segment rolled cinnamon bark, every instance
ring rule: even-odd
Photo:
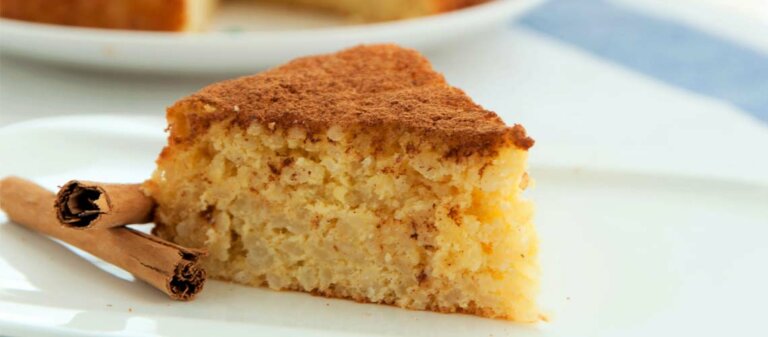
[[[13,222],[72,245],[123,269],[164,292],[174,300],[192,300],[203,288],[207,272],[200,266],[199,258],[206,253],[200,250],[185,248],[163,240],[126,227],[97,230],[79,231],[61,226],[55,214],[54,204],[55,194],[29,181],[14,176],[0,180],[0,207]]]
[[[114,184],[72,180],[61,187],[56,197],[56,215],[60,223],[66,227],[78,229],[95,229],[116,227],[128,224],[151,223],[154,206],[154,201],[143,193],[140,189],[140,184]]]

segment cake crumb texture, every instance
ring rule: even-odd
[[[279,290],[296,290],[365,302],[391,304],[410,309],[465,313],[525,322],[538,321],[541,317],[535,303],[539,281],[538,242],[532,221],[533,205],[521,195],[529,182],[526,163],[529,148],[514,141],[529,138],[504,125],[496,115],[482,109],[432,71],[427,61],[412,51],[389,45],[360,47],[329,56],[301,59],[263,74],[213,85],[169,108],[170,140],[157,162],[158,168],[144,188],[157,202],[155,234],[183,245],[209,249],[205,264],[211,277]]]

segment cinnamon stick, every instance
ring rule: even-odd
[[[60,225],[54,208],[55,194],[29,181],[14,176],[0,180],[0,207],[12,221],[41,233],[68,243],[125,270],[162,291],[175,300],[191,300],[202,290],[205,282],[206,272],[200,265],[199,260],[206,252],[200,250],[185,248],[150,235],[125,227],[83,231],[74,230]]]
[[[153,200],[145,195],[140,189],[140,184],[120,184],[100,183],[85,181],[71,180],[61,187],[56,197],[55,205],[57,218],[63,226],[78,229],[95,229],[116,227],[128,224],[151,223],[154,204]]]

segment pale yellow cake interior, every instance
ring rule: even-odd
[[[484,316],[530,322],[540,319],[535,303],[538,288],[537,239],[532,222],[532,204],[520,196],[528,182],[526,170],[527,151],[511,146],[500,148],[497,154],[465,157],[444,157],[445,149],[435,142],[427,142],[410,132],[391,128],[374,131],[333,126],[322,132],[309,135],[301,128],[282,129],[256,123],[242,127],[222,121],[188,142],[167,148],[158,160],[158,167],[146,190],[159,202],[157,234],[183,245],[208,248],[210,254],[205,263],[211,277],[275,289],[301,290],[329,296],[446,312],[466,312]],[[184,134],[185,116],[206,112],[176,110],[168,118],[178,134]]]

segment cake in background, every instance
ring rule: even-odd
[[[180,31],[197,32],[205,30],[218,2],[217,0],[39,0],[0,0],[0,17],[20,20],[54,24],[100,28],[157,31]],[[311,7],[338,12],[356,21],[371,22],[393,20],[422,16],[449,11],[488,1],[489,0],[266,0],[269,2]]]

